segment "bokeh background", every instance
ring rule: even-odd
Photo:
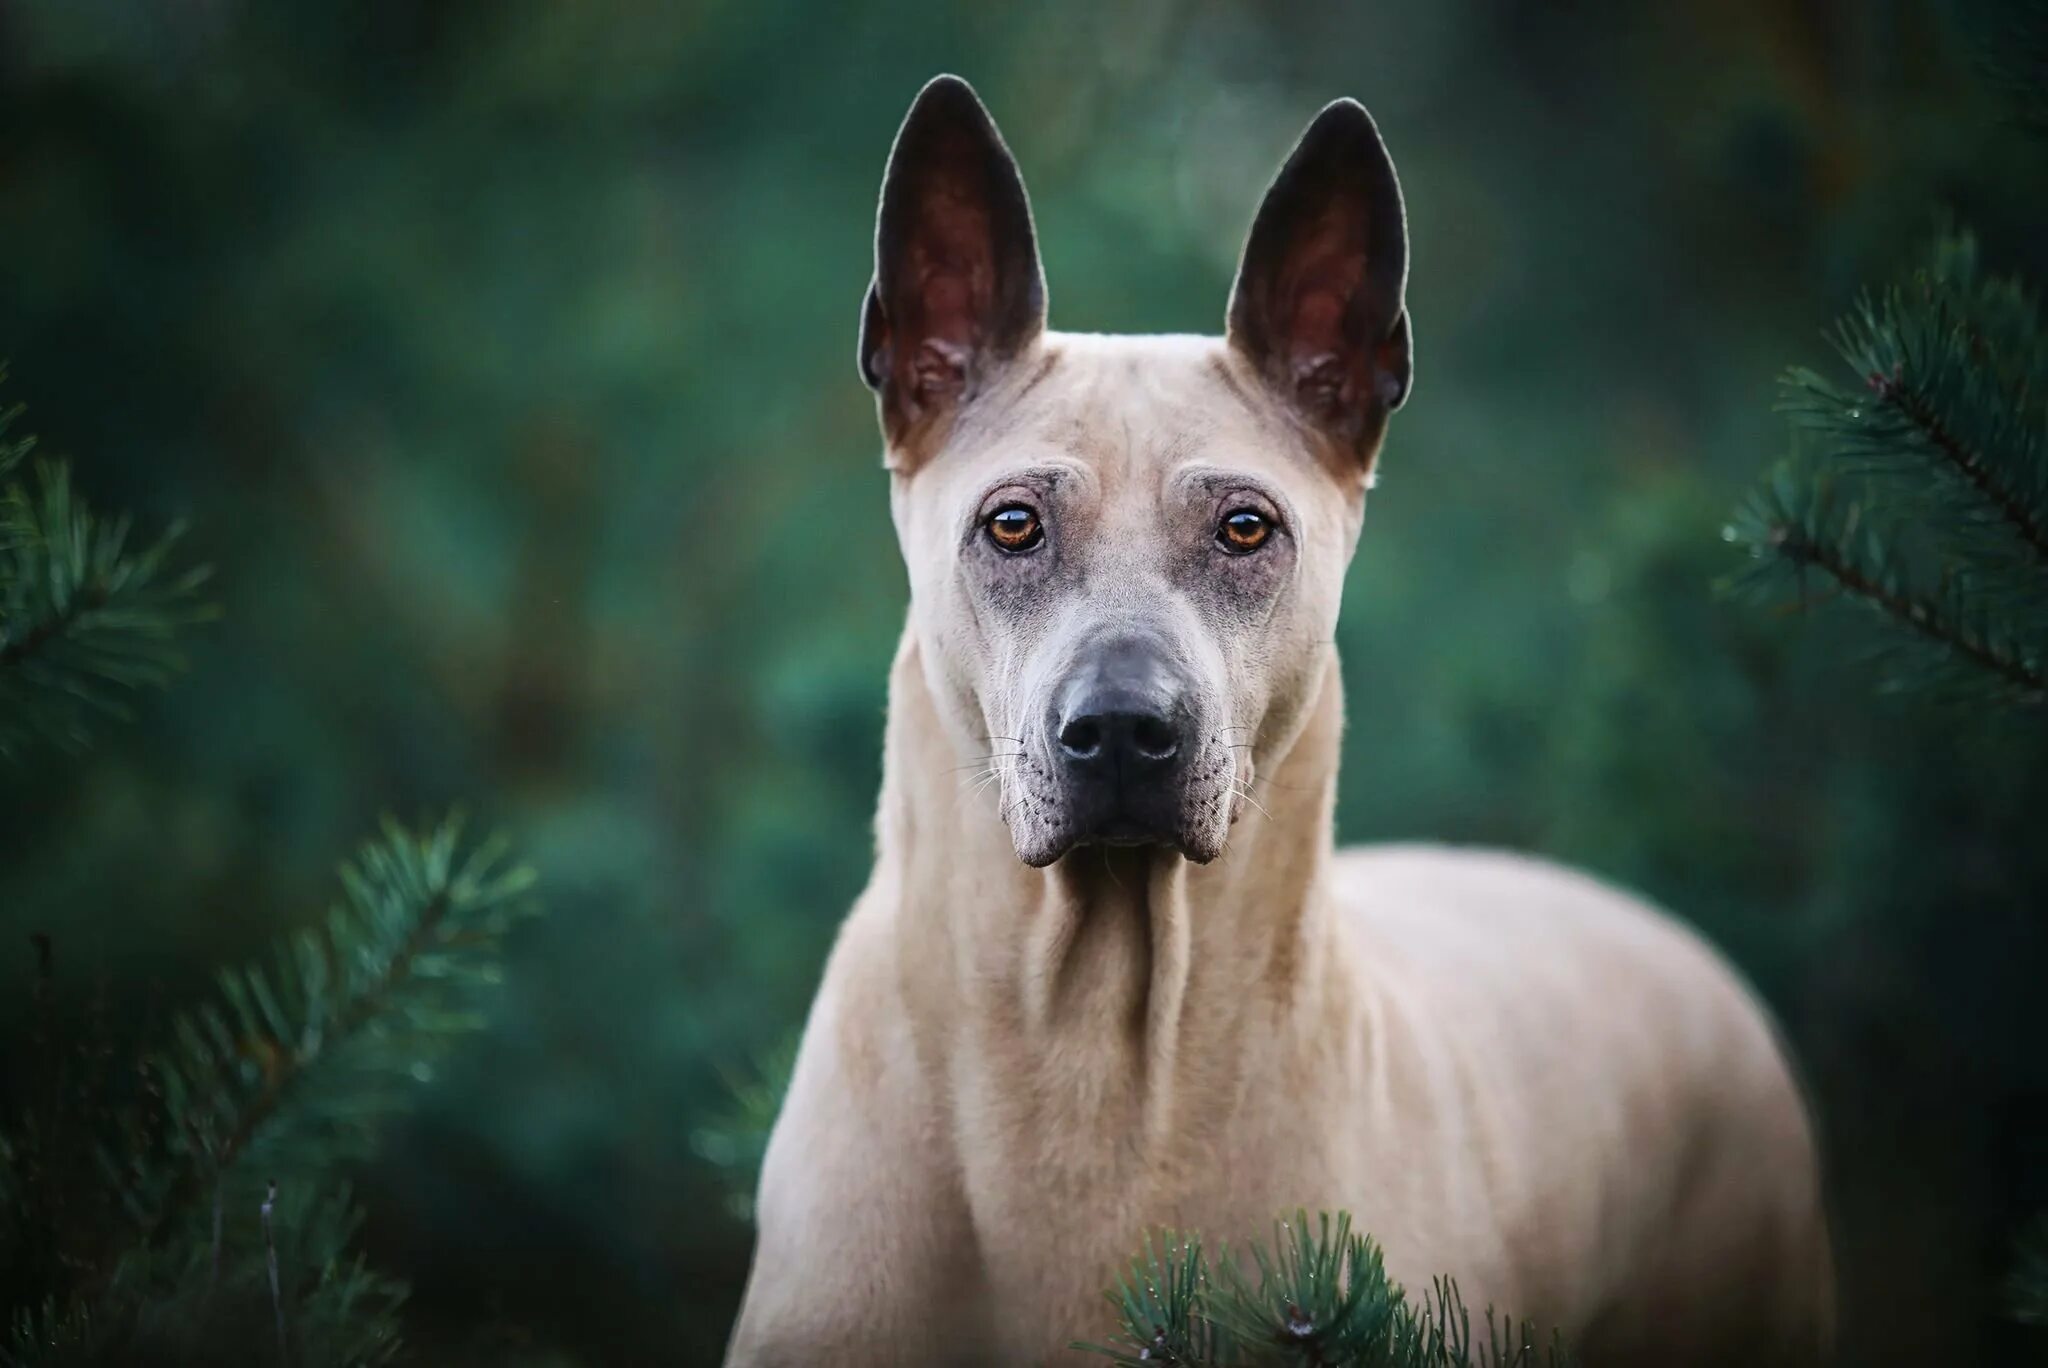
[[[1752,477],[1787,444],[1772,382],[1788,362],[1828,360],[1821,327],[1955,215],[1998,267],[2048,279],[2048,161],[1977,67],[1998,15],[1927,0],[1273,6],[1213,0],[977,5],[490,0],[316,5],[207,0],[0,0],[0,348],[29,421],[99,505],[192,524],[187,554],[214,564],[224,619],[192,636],[190,674],[78,761],[43,753],[0,773],[0,1061],[21,1059],[29,930],[53,931],[73,1008],[99,979],[138,1022],[327,905],[333,865],[384,810],[412,818],[460,802],[539,866],[551,915],[520,932],[496,1024],[426,1087],[365,1179],[371,1257],[414,1284],[411,1337],[431,1362],[711,1362],[746,1274],[745,1094],[799,1026],[837,920],[866,875],[887,663],[906,603],[868,395],[854,377],[853,338],[884,151],[910,95],[939,69],[975,80],[1017,151],[1035,199],[1058,328],[1214,332],[1258,190],[1313,111],[1339,93],[1365,100],[1396,154],[1410,204],[1419,383],[1393,430],[1339,633],[1352,698],[1339,822],[1344,839],[1433,837],[1538,848],[1655,895],[1723,945],[1776,1005],[1819,1104],[1834,1190],[1849,1355],[1855,1362],[1972,1362],[2026,1343],[1999,1318],[1996,1286],[2014,1225],[2045,1197],[2048,750],[2041,721],[1881,696],[1855,619],[1764,609],[1714,592],[1738,562],[1720,530]]]

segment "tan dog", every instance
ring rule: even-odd
[[[1812,1139],[1797,1091],[1762,1011],[1714,953],[1666,917],[1586,877],[1513,855],[1426,848],[1331,848],[1342,694],[1332,634],[1382,432],[1411,382],[1404,210],[1391,162],[1365,110],[1341,101],[1315,119],[1270,190],[1250,233],[1222,339],[1051,334],[1026,193],[1006,147],[968,86],[940,77],[910,109],[886,175],[859,361],[879,400],[912,607],[891,677],[876,868],[832,952],[762,1176],[759,1247],[728,1361],[743,1366],[1065,1363],[1067,1342],[1113,1329],[1100,1291],[1151,1226],[1265,1237],[1283,1209],[1349,1209],[1411,1290],[1449,1273],[1467,1296],[1562,1328],[1592,1364],[1799,1361],[1818,1356],[1830,1330],[1831,1279]]]

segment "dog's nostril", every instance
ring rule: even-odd
[[[1178,750],[1178,738],[1172,726],[1162,718],[1151,716],[1140,716],[1132,720],[1130,736],[1133,749],[1140,755],[1150,760],[1166,760]]]
[[[1092,759],[1101,750],[1102,730],[1099,721],[1092,717],[1081,717],[1068,722],[1061,728],[1059,739],[1062,749],[1070,756],[1077,759]]]
[[[1066,759],[1094,770],[1113,760],[1150,766],[1162,765],[1176,757],[1181,746],[1178,731],[1166,718],[1142,711],[1087,713],[1062,724],[1057,737]]]

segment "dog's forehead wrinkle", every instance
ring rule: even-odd
[[[1053,384],[1036,387],[1036,394],[1060,393],[1067,400],[1089,410],[1098,423],[1108,413],[1185,412],[1189,406],[1255,413],[1242,390],[1217,386],[1218,370],[1227,371],[1230,363],[1221,339],[1186,335],[1060,334],[1056,344],[1061,356],[1073,363],[1061,366]]]
[[[1055,463],[1077,466],[1097,481],[1091,501],[1120,506],[1135,498],[1142,506],[1157,507],[1157,499],[1138,496],[1129,484],[1169,481],[1176,466],[1200,462],[1230,466],[1246,463],[1301,465],[1298,436],[1281,416],[1261,408],[1235,371],[1240,364],[1221,338],[1181,335],[1046,334],[1026,357],[963,414],[947,446],[975,469]]]

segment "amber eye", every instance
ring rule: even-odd
[[[1252,509],[1240,509],[1226,515],[1218,527],[1217,539],[1224,549],[1235,554],[1244,554],[1258,549],[1269,539],[1274,526],[1266,516]]]
[[[1023,505],[1009,505],[998,510],[988,518],[986,525],[989,537],[998,548],[1008,553],[1022,553],[1035,548],[1043,539],[1043,531],[1037,512]]]

